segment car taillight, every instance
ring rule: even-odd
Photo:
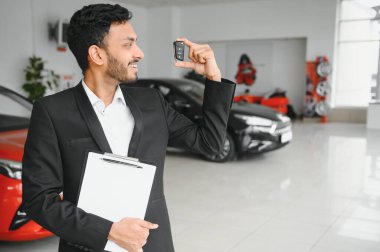
[[[10,178],[15,179],[21,180],[22,170],[22,163],[4,159],[0,159],[0,174]]]
[[[26,214],[22,207],[22,204],[21,204],[14,217],[9,228],[10,231],[15,230],[19,228],[29,221],[29,219]]]

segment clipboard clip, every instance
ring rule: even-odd
[[[107,156],[116,158],[123,159],[127,161],[139,162],[139,159],[130,157],[123,156],[111,153],[109,153],[105,152],[104,155]]]
[[[139,165],[131,163],[130,162],[138,162],[140,161],[136,158],[127,157],[110,153],[104,153],[104,156],[107,156],[111,158],[118,158],[123,160],[125,161],[120,161],[112,159],[106,158],[101,158],[101,160],[102,160],[109,163],[116,164],[124,165],[133,167],[142,169],[143,167]]]

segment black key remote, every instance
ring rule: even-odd
[[[185,45],[183,41],[176,41],[174,42],[173,43],[174,53],[175,59],[179,60],[180,61],[184,61]]]

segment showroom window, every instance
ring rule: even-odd
[[[341,0],[340,3],[338,34],[337,59],[336,70],[336,83],[333,102],[333,107],[367,107],[370,102],[375,99],[374,94],[376,89],[379,57],[380,25],[378,21],[374,19],[376,15],[376,11],[370,7],[362,4],[364,1],[348,0]]]

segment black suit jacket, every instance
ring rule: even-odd
[[[59,251],[103,251],[112,223],[111,221],[84,211],[76,206],[84,161],[87,151],[112,152],[97,116],[80,82],[76,87],[42,98],[34,104],[23,160],[23,204],[29,217],[61,238]],[[186,117],[178,113],[167,104],[160,93],[154,89],[120,85],[126,102],[134,116],[135,124],[129,148],[128,156],[137,158],[144,162],[154,164],[157,168],[147,209],[145,220],[159,224],[159,228],[151,231],[147,243],[144,247],[144,252],[169,252],[174,251],[167,208],[163,188],[163,171],[167,144],[202,153],[217,153],[222,149],[226,133],[227,123],[235,86],[232,82],[224,80],[220,83],[206,80],[203,110],[203,119],[200,124],[195,124]],[[59,196],[63,191],[63,201]]]

